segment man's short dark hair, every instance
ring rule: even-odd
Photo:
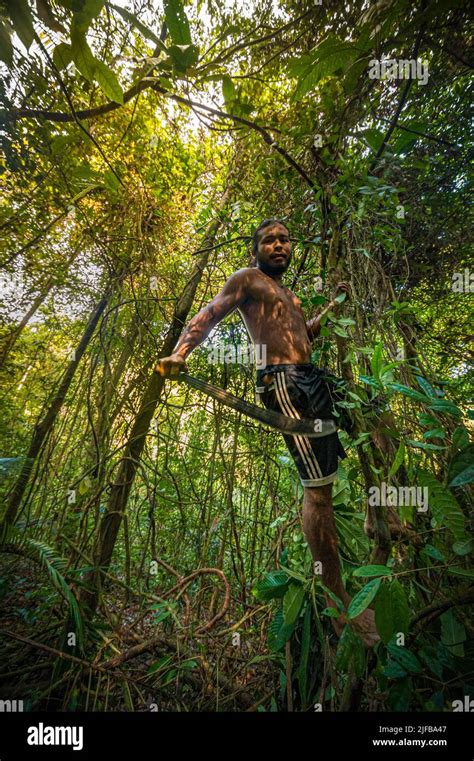
[[[272,219],[264,219],[255,231],[252,238],[252,252],[255,256],[258,251],[259,236],[259,232],[263,229],[267,227],[275,224],[279,224],[283,226],[288,230],[287,226],[282,220],[276,219],[270,218]]]

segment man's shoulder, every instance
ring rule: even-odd
[[[235,284],[243,284],[248,285],[252,283],[255,279],[259,277],[259,272],[258,268],[254,267],[245,267],[235,271],[229,278],[227,282],[231,282]]]

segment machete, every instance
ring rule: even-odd
[[[335,422],[330,419],[296,419],[272,410],[260,407],[237,397],[205,381],[182,372],[177,377],[177,381],[184,382],[191,387],[202,392],[229,407],[240,412],[264,425],[269,426],[287,435],[301,435],[309,437],[323,437],[333,433],[337,430]]]

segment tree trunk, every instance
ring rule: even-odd
[[[53,426],[70,387],[80,361],[94,333],[96,327],[112,294],[110,289],[99,302],[91,315],[75,353],[75,358],[69,364],[51,404],[43,419],[37,423],[27,455],[26,459],[15,485],[9,496],[8,504],[2,527],[5,530],[14,523],[34,464]]]
[[[113,485],[107,509],[103,517],[100,528],[99,545],[94,553],[96,569],[89,576],[89,580],[93,580],[93,589],[83,594],[82,598],[92,611],[96,609],[100,591],[101,575],[109,566],[121,524],[126,511],[127,504],[139,464],[140,457],[144,447],[147,433],[166,380],[157,373],[153,372],[150,378],[138,412],[131,430],[130,436]],[[194,299],[197,288],[210,255],[210,250],[222,221],[218,218],[209,225],[199,249],[204,249],[194,265],[190,278],[176,306],[170,326],[162,344],[157,360],[171,353],[181,333]],[[225,206],[229,193],[228,187],[221,198],[220,211]]]

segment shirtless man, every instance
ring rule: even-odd
[[[204,340],[220,321],[235,310],[239,311],[254,344],[266,347],[267,366],[257,371],[257,390],[264,405],[291,417],[334,418],[322,372],[311,364],[311,341],[319,335],[322,314],[339,306],[332,300],[323,312],[307,323],[299,300],[282,282],[282,276],[288,268],[292,255],[288,229],[276,219],[263,221],[255,232],[252,245],[256,266],[243,268],[232,274],[216,297],[189,321],[171,355],[160,360],[155,368],[158,373],[172,379],[187,370],[185,360],[189,353]],[[303,528],[313,559],[321,563],[323,584],[347,606],[351,599],[344,587],[340,570],[337,536],[332,503],[332,483],[336,477],[338,458],[346,456],[336,431],[324,437],[283,436],[298,469],[304,490],[303,507]],[[379,641],[372,610],[368,609],[350,622],[351,627],[369,648]],[[337,634],[341,634],[347,619],[342,615],[331,619]],[[348,292],[348,286],[341,282],[335,291]],[[327,605],[334,608],[335,602],[326,594]]]

